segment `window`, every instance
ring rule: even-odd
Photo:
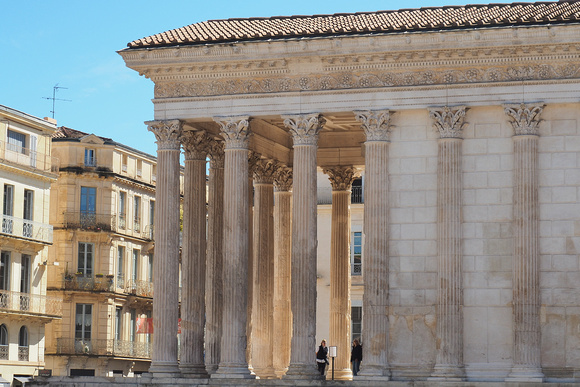
[[[351,250],[351,275],[362,275],[362,232],[358,231],[352,233]]]
[[[0,360],[7,360],[9,359],[8,344],[8,333],[7,328],[5,324],[1,324],[0,327]]]
[[[28,361],[29,359],[28,333],[26,326],[22,326],[19,332],[18,358],[19,361]]]
[[[143,176],[142,175],[142,160],[138,159],[137,162],[136,176],[139,177]]]
[[[85,150],[85,155],[84,162],[85,166],[90,167],[94,167],[97,165],[96,160],[96,150],[87,148]]]
[[[10,290],[10,252],[2,251],[0,254],[0,290]]]
[[[26,220],[33,221],[34,195],[34,191],[26,189],[24,191],[24,200],[23,219],[25,220],[23,223],[23,236],[29,238],[33,238],[33,226],[32,222],[27,222]]]
[[[83,227],[96,226],[96,187],[81,187],[80,215],[81,226]]]
[[[140,229],[140,225],[141,213],[140,209],[141,205],[141,197],[135,195],[134,200],[134,231],[139,233]]]
[[[119,226],[121,229],[125,229],[126,225],[126,192],[120,191],[119,194]]]
[[[147,277],[149,282],[153,282],[153,253],[149,253],[148,256],[148,277]]]
[[[136,337],[136,310],[134,309],[130,309],[130,341],[133,342],[135,341]]]
[[[151,178],[153,183],[157,182],[156,181],[156,174],[157,176],[156,169],[156,165],[152,165],[152,176]]]
[[[91,341],[92,315],[92,304],[76,304],[75,331],[75,340],[87,341]]]
[[[122,172],[127,173],[127,169],[128,169],[127,165],[128,163],[128,159],[127,155],[123,154],[122,157]]]
[[[132,281],[135,282],[138,280],[138,273],[139,255],[140,251],[137,249],[133,249],[132,264]]]
[[[154,228],[155,208],[155,202],[154,200],[150,200],[149,205],[149,231],[148,235],[149,239],[154,239]]]
[[[351,203],[364,203],[363,196],[363,179],[361,178],[357,178],[353,181],[351,189]]]
[[[93,269],[93,260],[94,244],[90,243],[79,242],[78,253],[78,268],[77,272],[82,273],[84,277],[91,277]]]
[[[121,334],[122,332],[122,307],[116,307],[115,316],[115,340],[120,341],[122,336]]]
[[[2,219],[2,232],[5,233],[12,234],[13,230],[13,221],[12,217],[13,215],[14,193],[14,186],[6,184],[4,186],[3,211],[4,215]]]
[[[152,312],[150,310],[146,312],[147,323],[148,325],[151,320],[152,316]],[[146,341],[147,343],[151,343],[151,334],[149,329],[146,331],[148,332],[146,335]]]
[[[362,331],[362,306],[351,306],[351,330],[352,328],[351,336],[351,340],[357,339],[362,343],[361,339]]]
[[[117,287],[121,288],[123,287],[124,277],[123,279],[124,272],[123,268],[124,262],[124,258],[125,250],[123,246],[118,246],[117,263]]]
[[[20,308],[23,312],[29,310],[30,306],[30,295],[28,294],[30,291],[30,279],[31,259],[31,255],[22,254],[21,259],[21,267],[20,290]]]
[[[8,140],[7,150],[12,151],[23,154],[26,154],[27,149],[26,148],[26,134],[14,131],[9,129],[7,134]]]

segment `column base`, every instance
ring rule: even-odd
[[[209,376],[208,372],[206,370],[204,365],[180,365],[179,368],[181,372],[181,374],[186,375],[187,375],[187,378],[208,378]]]
[[[212,364],[210,365],[206,365],[206,371],[209,375],[213,374],[217,371],[218,367],[218,365],[216,364]]]
[[[324,380],[325,376],[320,374],[317,369],[315,364],[311,365],[297,364],[291,364],[288,369],[287,373],[281,379],[288,380]]]
[[[180,377],[181,375],[180,369],[179,369],[177,361],[173,362],[174,361],[168,362],[163,362],[153,361],[149,369],[149,373],[153,375],[153,378],[169,378]]]
[[[530,366],[529,367],[523,366],[514,366],[508,376],[505,380],[507,382],[543,382],[544,378],[544,375],[540,367],[536,367]]]
[[[211,379],[256,379],[256,374],[251,373],[247,365],[219,365],[217,371],[211,375]]]
[[[261,379],[274,379],[278,378],[273,367],[268,367],[264,368],[253,368],[253,373],[254,373]]]
[[[340,369],[342,370],[335,369],[334,374],[334,379],[337,380],[352,380],[353,376],[352,371],[349,367],[345,369]],[[332,363],[328,366],[326,374],[326,379],[328,380],[332,380]]]
[[[390,381],[390,373],[388,365],[380,366],[373,366],[365,365],[361,364],[361,369],[356,377],[354,377],[354,380],[358,380],[381,381]]]
[[[465,372],[463,366],[453,365],[437,364],[434,368],[432,375],[427,380],[440,381],[461,381],[465,380]]]

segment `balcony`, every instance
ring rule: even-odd
[[[28,239],[42,243],[52,243],[53,239],[53,226],[48,224],[33,221],[6,215],[2,215],[2,223],[0,231],[1,234]]]
[[[145,226],[142,234],[144,239],[153,240],[154,240],[154,225],[152,224],[150,224]]]
[[[87,291],[108,292],[112,292],[114,289],[114,277],[109,275],[110,276],[103,276],[99,275],[94,277],[88,277],[81,275],[75,275],[65,274],[63,279],[64,289],[69,290]]]
[[[134,280],[130,279],[125,282],[125,289],[124,287],[125,292],[133,294],[138,296],[153,298],[153,283],[148,281],[138,280]]]
[[[115,228],[115,216],[110,214],[100,214],[88,212],[78,212],[68,211],[64,213],[63,228],[75,228],[93,231],[110,231]]]
[[[85,340],[70,338],[57,338],[57,344],[56,355],[78,355],[109,356],[148,359],[151,357],[151,343],[126,341],[109,339],[101,339]]]
[[[317,193],[317,204],[321,205],[324,204],[332,204],[332,188],[328,187],[319,187]],[[352,186],[351,189],[351,204],[360,204],[364,203],[363,186]]]
[[[7,345],[0,345],[0,360],[8,360],[9,356],[9,346]]]
[[[29,361],[29,347],[27,346],[19,346],[18,349],[18,360],[21,361]]]
[[[55,297],[10,291],[0,290],[0,312],[7,312],[60,317],[62,316],[62,299]]]
[[[0,141],[0,161],[4,162],[8,162],[28,167],[39,171],[46,172],[58,173],[58,159],[56,158],[28,148],[24,148],[8,143],[4,141]]]

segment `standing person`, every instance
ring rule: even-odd
[[[353,374],[353,376],[357,376],[358,373],[360,369],[360,364],[362,360],[362,347],[359,343],[358,339],[354,339],[353,344],[351,355],[351,359]]]
[[[326,366],[328,363],[328,349],[326,346],[326,340],[323,339],[316,354],[316,363],[317,361],[318,370],[322,376],[323,374],[324,376]]]

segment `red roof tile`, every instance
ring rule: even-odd
[[[169,46],[257,40],[325,36],[339,34],[362,34],[378,32],[420,31],[497,26],[553,24],[558,23],[578,22],[580,18],[580,0],[567,1],[500,4],[433,7],[415,9],[403,9],[396,11],[382,11],[361,13],[305,16],[279,16],[267,18],[238,18],[223,20],[210,20],[157,34],[128,43],[129,48]]]

